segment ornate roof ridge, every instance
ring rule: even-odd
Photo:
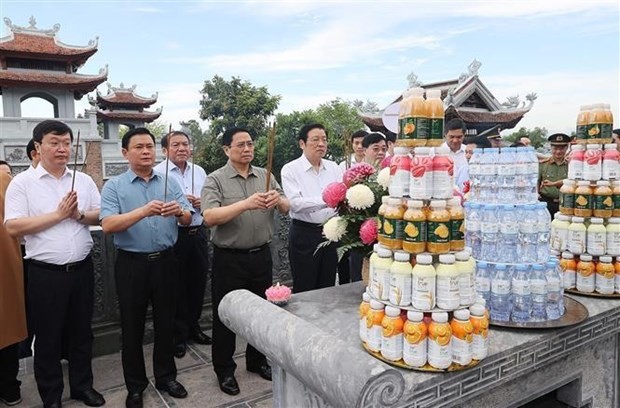
[[[36,20],[32,15],[29,20],[29,26],[27,27],[20,26],[13,24],[9,17],[5,17],[3,20],[5,24],[9,29],[9,33],[7,36],[0,38],[0,43],[3,43],[13,41],[17,35],[27,35],[53,39],[56,45],[62,48],[75,50],[88,51],[95,49],[97,49],[98,45],[99,37],[97,36],[89,41],[87,45],[73,45],[64,43],[57,38],[57,35],[61,27],[58,23],[54,25],[52,29],[40,29],[36,27]]]

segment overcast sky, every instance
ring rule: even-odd
[[[137,84],[137,92],[147,97],[158,91],[159,99],[155,107],[163,106],[162,121],[176,125],[180,120],[197,119],[202,83],[217,74],[229,80],[234,74],[283,97],[278,110],[283,113],[315,107],[334,98],[372,100],[384,108],[408,87],[407,75],[413,71],[423,84],[457,78],[475,58],[481,62],[480,79],[502,103],[507,96],[537,92],[538,100],[518,126],[544,126],[551,132],[573,130],[579,105],[599,102],[610,103],[615,117],[615,127],[619,127],[620,6],[618,1],[571,0],[501,1],[270,1],[55,1],[0,0],[0,16],[10,18],[14,24],[27,27],[30,16],[36,17],[38,28],[50,28],[58,22],[61,26],[57,37],[66,44],[86,45],[89,40],[99,37],[99,50],[79,72],[95,75],[106,63],[109,67],[109,81],[115,86]],[[36,114],[41,108],[34,104],[24,106],[25,113]],[[76,104],[78,113],[89,106],[85,98]],[[103,83],[98,89],[105,94],[108,88]],[[7,35],[7,27],[3,26],[2,37]]]

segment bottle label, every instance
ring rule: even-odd
[[[382,300],[389,300],[390,276],[389,270],[383,268],[379,268],[375,267],[374,272],[374,290],[372,291],[375,296]]]
[[[377,217],[378,221],[377,230],[377,236],[379,237],[383,235],[383,224],[385,220],[384,216],[380,214],[378,214]]]
[[[498,223],[494,222],[482,222],[481,225],[481,232],[484,234],[494,234],[498,232],[499,228]]]
[[[540,279],[532,279],[530,280],[530,284],[531,294],[534,295],[546,295],[546,280]]]
[[[458,364],[465,365],[469,364],[472,358],[471,351],[471,343],[468,342],[453,335],[452,340],[452,360]]]
[[[392,303],[396,305],[403,306],[409,305],[411,302],[412,284],[412,277],[410,274],[396,273],[391,273],[389,300]]]
[[[529,281],[527,280],[513,279],[512,284],[512,293],[516,295],[526,296],[531,294],[530,285]]]
[[[466,223],[466,230],[470,232],[476,231],[480,231],[480,222],[476,220],[467,220]]]
[[[402,240],[404,233],[404,221],[401,219],[396,219],[384,218],[384,224],[383,231],[385,239],[398,240]]]
[[[367,334],[367,344],[369,348],[373,351],[379,352],[381,350],[382,338],[382,326],[375,324],[368,329]]]
[[[451,347],[451,341],[448,341],[448,344],[443,346],[438,344],[437,341],[430,339],[428,343],[428,357],[429,361],[434,360],[440,362],[446,362],[448,367],[452,358]]]
[[[607,253],[610,255],[616,255],[614,256],[620,255],[620,232],[607,232],[606,235],[606,239]]]
[[[595,289],[598,293],[605,294],[610,294],[614,293],[615,287],[614,289],[615,280],[613,276],[610,278],[605,277],[605,275],[599,274],[597,273],[595,280],[595,284],[596,288]]]
[[[468,305],[472,303],[474,299],[474,287],[470,284],[472,283],[470,278],[472,274],[459,274],[459,287],[460,305]]]
[[[408,195],[410,186],[410,174],[409,170],[397,169],[394,174],[390,178],[389,186],[393,188],[394,187],[399,187],[403,190],[403,195]]]
[[[559,198],[559,206],[565,208],[574,208],[575,204],[575,195],[572,193],[560,193]]]
[[[433,170],[433,197],[438,198],[448,198],[452,196],[453,182],[452,177],[449,170]]]
[[[512,163],[503,163],[497,166],[497,174],[501,176],[512,176],[516,174],[516,168],[514,164]]]
[[[511,285],[509,280],[505,279],[496,279],[498,278],[491,280],[491,289],[492,293],[500,295],[505,295],[510,293],[510,289]]]
[[[450,238],[450,233],[449,222],[442,222],[428,221],[428,241],[432,243],[448,243]]]
[[[588,138],[588,125],[583,124],[585,125],[577,125],[576,128],[576,139],[579,140],[587,140]]]
[[[434,119],[429,119],[430,125],[430,139],[437,140],[442,140],[444,136],[443,131],[444,133],[444,119],[442,118],[432,118]]]
[[[577,254],[581,254],[585,252],[586,236],[586,231],[578,231],[568,230],[568,248],[570,252]]]
[[[610,123],[602,123],[598,126],[600,126],[600,133],[599,138],[602,139],[611,140],[612,138],[612,124]]]
[[[459,241],[464,239],[464,220],[462,219],[454,219],[450,221],[450,240],[453,241]]]
[[[536,223],[532,222],[522,222],[519,227],[520,232],[524,234],[533,234],[537,232],[537,228]]]
[[[518,234],[519,230],[519,225],[517,222],[511,221],[503,221],[501,225],[500,226],[500,232],[503,234]]]
[[[549,293],[560,292],[560,280],[561,279],[553,277],[555,278],[547,278],[547,292]]]
[[[489,278],[485,277],[476,277],[475,280],[476,287],[476,291],[479,293],[486,293],[490,291],[491,289],[491,281]]]
[[[616,293],[620,293],[620,274],[616,274],[615,277],[615,291]]]
[[[620,210],[620,194],[613,194],[614,209],[618,210],[619,208]]]
[[[435,305],[435,276],[426,277],[414,276],[413,279],[412,305],[417,309],[422,310],[431,310]]]
[[[426,242],[427,238],[427,221],[405,221],[404,234],[404,241],[412,243],[422,243]]]
[[[528,168],[526,163],[522,162],[518,162],[515,166],[515,174],[518,175],[522,175],[527,174],[527,172]]]
[[[576,271],[571,269],[566,269],[563,273],[563,278],[564,288],[567,289],[571,289],[575,288],[576,282]]]
[[[416,343],[412,343],[408,340],[410,336],[405,336],[405,340],[403,350],[403,359],[406,364],[413,366],[422,366],[426,363],[427,355],[427,337]]]
[[[488,337],[485,330],[484,334],[474,334],[472,344],[472,357],[477,360],[483,359],[487,356],[488,350]]]
[[[588,231],[586,240],[587,244],[587,252],[593,255],[604,255],[606,250],[606,232],[598,232]]]
[[[388,336],[382,336],[381,345],[381,354],[387,358],[393,360],[398,360],[402,358],[403,350],[403,333],[399,333],[394,335]]]
[[[579,291],[590,292],[594,290],[595,280],[595,276],[593,273],[589,276],[585,276],[580,273],[578,273],[576,277],[576,286]]]
[[[360,338],[363,342],[367,342],[368,330],[366,323],[366,317],[364,316],[360,318],[359,327],[359,332]]]
[[[480,164],[480,175],[484,176],[488,176],[495,175],[496,173],[496,166],[492,164]]]
[[[532,162],[528,162],[527,165],[527,174],[538,174],[538,162],[536,161]]]
[[[576,194],[575,197],[575,201],[574,208],[577,209],[584,210],[588,210],[593,208],[593,202],[592,195],[590,194]]]
[[[402,139],[410,139],[414,140],[423,139],[428,139],[428,119],[421,117],[407,117],[403,119],[403,126]]]
[[[603,179],[609,180],[610,179],[617,179],[620,175],[620,164],[618,160],[606,159],[604,157],[602,170],[603,172]]]
[[[446,306],[454,304],[454,309],[460,305],[459,288],[459,280],[458,276],[437,276],[437,301],[438,307],[449,309],[451,307],[446,307]]]
[[[610,211],[613,210],[614,206],[613,197],[610,195],[595,195],[594,198],[594,207],[593,205],[594,210],[606,210]]]

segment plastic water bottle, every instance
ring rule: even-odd
[[[536,157],[536,152],[532,146],[527,146],[526,151],[528,160],[527,161],[527,183],[526,198],[526,202],[536,202],[538,198],[538,169],[539,165],[537,155]]]
[[[528,263],[534,263],[537,258],[537,250],[538,238],[535,205],[529,204],[521,207],[520,215],[519,234],[519,262]]]
[[[509,321],[512,309],[511,296],[511,275],[505,264],[497,264],[495,267],[495,271],[491,283],[491,294],[490,301],[491,319],[499,321]]]
[[[476,259],[480,259],[481,255],[481,229],[482,211],[481,213],[482,206],[477,203],[471,203],[466,211],[466,221],[465,236],[466,246],[472,248],[472,256]]]
[[[543,201],[536,204],[536,210],[537,232],[538,236],[537,249],[537,262],[539,263],[546,262],[549,257],[549,243],[551,224],[551,217],[546,205]]]
[[[531,291],[530,286],[528,268],[526,264],[517,264],[512,279],[512,299],[513,307],[511,316],[511,320],[515,322],[526,322],[530,320],[532,305]]]
[[[485,300],[487,304],[490,304],[491,286],[491,278],[487,263],[483,261],[479,261],[477,264],[475,277],[476,293],[480,296]]]
[[[524,147],[518,147],[515,151],[515,179],[516,187],[515,192],[516,198],[515,203],[519,204],[523,204],[527,203],[526,194],[525,195],[527,181],[526,177],[527,171],[527,156]]]
[[[514,148],[504,148],[498,156],[497,169],[497,201],[503,203],[515,203],[515,186],[516,172]]]
[[[564,280],[564,272],[560,266],[560,262],[555,256],[551,256],[549,260],[555,264],[555,270],[559,280],[560,284],[560,294],[558,306],[559,306],[559,312],[560,316],[563,316],[565,312],[564,295],[565,291]]]
[[[480,190],[479,201],[486,203],[491,203],[495,202],[496,198],[493,193],[494,187],[496,184],[496,177],[497,149],[486,148],[480,162]]]
[[[542,264],[534,264],[532,267],[532,272],[530,280],[530,284],[532,299],[532,306],[531,321],[542,321],[546,320],[547,292],[547,283],[545,273],[545,269]]]
[[[475,148],[473,154],[468,164],[468,169],[470,181],[470,201],[479,201],[480,197],[480,176],[481,178],[480,169],[480,162],[482,157],[484,153],[484,149],[480,148]]]
[[[548,261],[545,265],[546,288],[547,292],[546,309],[546,313],[547,319],[552,320],[559,319],[561,315],[560,310],[561,291],[562,285],[556,269],[556,264],[552,261]]]
[[[519,243],[519,219],[516,209],[511,205],[505,204],[503,205],[499,205],[498,220],[500,222],[499,233],[499,238],[497,246],[497,256],[499,261],[506,263],[516,263],[518,255],[516,250]]]
[[[492,204],[483,205],[481,227],[481,259],[487,261],[495,261],[497,258],[497,241],[499,229],[498,219],[496,214],[497,206],[498,205]]]

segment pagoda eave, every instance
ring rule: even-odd
[[[158,119],[162,114],[161,110],[154,112],[142,111],[144,112],[130,112],[122,111],[124,112],[114,111],[104,111],[97,109],[97,117],[98,123],[105,120],[118,122],[125,121],[134,121],[150,123]]]
[[[80,66],[84,65],[89,58],[97,52],[97,49],[94,49],[73,54],[62,54],[24,51],[25,50],[4,50],[0,46],[0,53],[2,54],[2,58],[22,58],[31,60],[60,61],[70,62]]]
[[[0,70],[0,89],[6,87],[11,87],[22,88],[26,87],[33,88],[47,88],[73,90],[75,94],[75,98],[79,99],[84,95],[95,90],[99,85],[107,80],[107,68],[101,70],[98,75],[88,75],[42,72],[36,72],[24,70],[19,71],[13,70]]]

